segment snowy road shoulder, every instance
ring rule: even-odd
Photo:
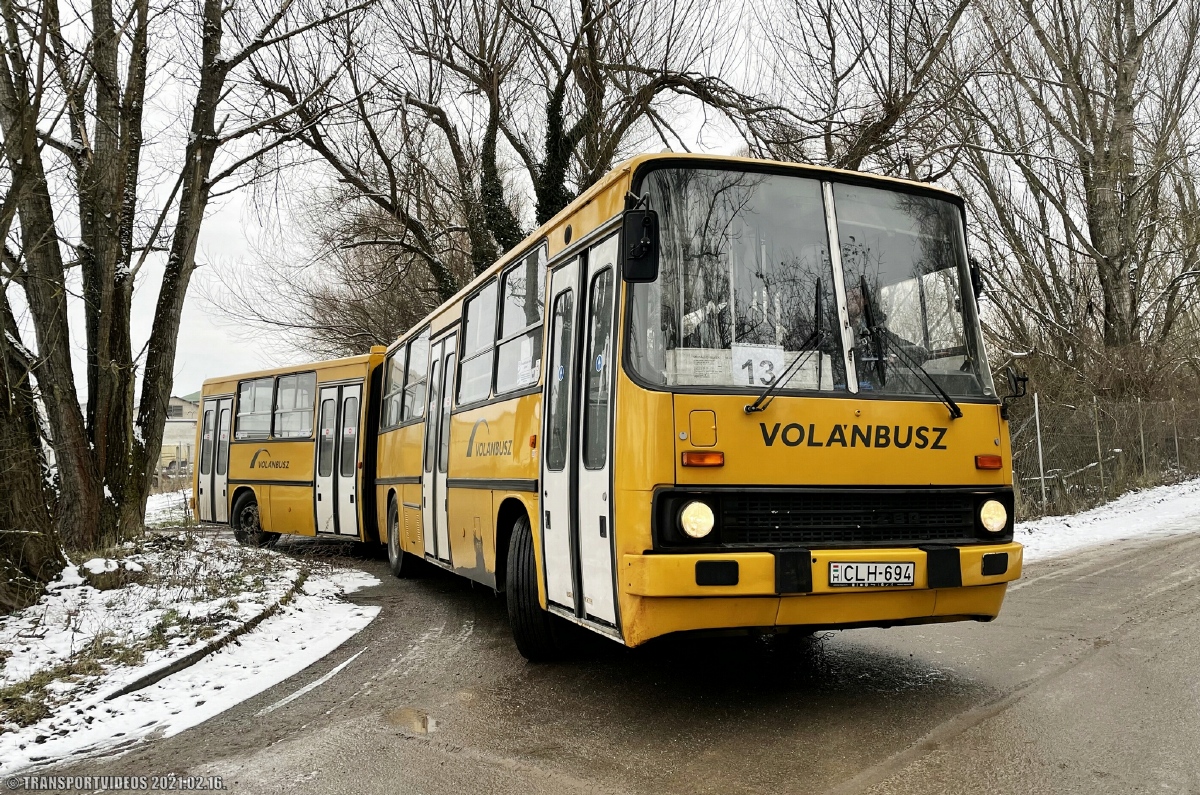
[[[186,567],[202,563],[208,568],[224,553],[233,557],[249,554],[273,572],[216,566],[218,577],[197,577],[189,570],[187,580],[197,583],[188,597],[179,591],[178,579],[164,579],[107,590],[92,588],[71,565],[38,605],[0,620],[0,651],[6,652],[0,672],[0,695],[8,696],[2,706],[24,708],[23,698],[38,706],[40,712],[18,722],[11,719],[0,727],[0,773],[12,773],[97,754],[123,750],[149,738],[169,737],[200,723],[290,677],[328,654],[369,624],[379,609],[347,603],[343,595],[379,582],[373,575],[319,564],[305,566],[302,585],[286,599],[299,574],[296,561],[269,551],[240,549],[231,543],[213,539],[196,544],[190,557],[170,559]],[[282,599],[283,604],[252,630],[186,668],[134,692],[114,697],[122,688],[231,633]],[[210,597],[216,583],[226,588],[231,582],[247,590],[236,600]],[[133,558],[161,568],[166,561],[152,553],[123,560],[120,567],[135,565]],[[194,632],[195,627],[220,627],[216,634]],[[92,562],[81,570],[112,568]],[[194,624],[177,620],[194,613]],[[123,637],[114,631],[119,626],[126,628]]]
[[[1064,516],[1054,516],[1018,523],[1014,539],[1025,546],[1024,559],[1030,561],[1053,557],[1084,547],[1127,540],[1141,540],[1200,531],[1200,479],[1128,493],[1113,501],[1082,513]]]

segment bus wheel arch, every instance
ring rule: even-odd
[[[389,490],[387,501],[386,526],[388,562],[390,570],[395,577],[402,579],[412,577],[419,563],[418,559],[410,553],[404,550],[401,541],[401,529],[399,509],[399,504],[395,490]]]
[[[495,587],[497,592],[502,592],[506,590],[510,541],[515,526],[522,518],[530,520],[529,511],[523,502],[515,496],[509,496],[503,500],[498,511],[495,525],[496,533]]]
[[[257,496],[252,487],[244,486],[236,490],[233,497],[230,518],[230,525],[239,544],[260,547],[270,546],[278,541],[280,534],[264,531],[261,527]]]

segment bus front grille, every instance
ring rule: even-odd
[[[975,498],[969,493],[880,493],[848,492],[747,492],[722,495],[719,509],[721,542],[730,545],[864,546],[955,542],[970,543],[978,541],[975,526]]]

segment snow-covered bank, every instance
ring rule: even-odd
[[[291,676],[321,658],[369,624],[379,610],[346,603],[342,595],[378,582],[373,576],[319,564],[306,564],[270,551],[241,548],[229,541],[182,534],[153,537],[120,555],[69,566],[38,604],[0,620],[0,774],[133,745],[148,736],[167,737],[205,720]],[[220,640],[283,600],[283,606],[251,631],[191,666],[138,691],[105,701],[124,686]],[[90,584],[85,575],[102,588],[110,588],[94,577],[119,575],[134,580],[103,591]]]
[[[1141,539],[1200,531],[1200,478],[1180,483],[1131,492],[1096,508],[1074,515],[1046,517],[1017,524],[1015,540],[1025,545],[1025,561],[1061,555],[1079,548],[1128,539]]]
[[[190,487],[182,490],[150,495],[147,500],[145,516],[145,523],[148,527],[179,526],[188,523],[189,519],[194,522],[195,517],[191,513],[188,501],[193,493]]]

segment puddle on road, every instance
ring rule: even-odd
[[[385,712],[385,719],[393,725],[421,734],[427,734],[436,730],[438,726],[437,720],[430,717],[424,711],[411,707],[402,707]]]

